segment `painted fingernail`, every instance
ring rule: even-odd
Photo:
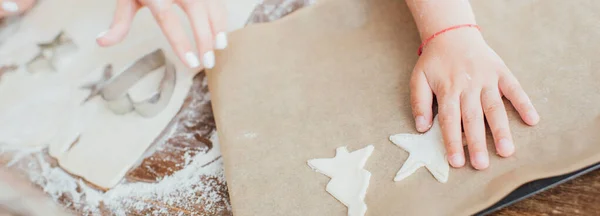
[[[203,57],[203,61],[204,67],[208,69],[212,69],[215,65],[215,55],[213,51],[209,51],[209,52],[204,53]]]
[[[18,5],[14,2],[10,1],[3,1],[1,5],[3,10],[9,12],[17,12],[19,9]]]
[[[200,63],[198,58],[197,55],[192,52],[188,52],[185,54],[185,58],[188,64],[191,68],[195,68],[200,66]]]
[[[225,32],[221,32],[216,35],[215,44],[215,49],[220,50],[221,50],[225,49],[228,45],[227,35]]]
[[[428,130],[428,124],[424,116],[417,116],[415,119],[416,127],[419,132],[424,132]]]
[[[539,122],[539,118],[540,118],[537,112],[535,111],[529,111],[527,114],[527,118],[531,121],[530,124],[537,124]]]
[[[465,161],[463,157],[459,154],[455,154],[449,157],[449,161],[451,165],[451,166],[456,167],[460,167],[464,166]]]
[[[480,170],[485,169],[489,166],[489,159],[487,153],[483,152],[476,152],[473,158],[474,159],[473,163],[473,167],[476,169]]]
[[[503,138],[498,142],[497,151],[499,155],[503,157],[507,157],[513,154],[515,150],[515,146],[514,145],[509,139],[505,138]]]
[[[107,33],[109,31],[105,31],[101,32],[98,34],[96,38],[98,39],[104,37]]]

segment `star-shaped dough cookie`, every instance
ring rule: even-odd
[[[27,63],[27,68],[29,72],[35,72],[41,69],[49,69],[55,71],[56,69],[55,65],[55,60],[65,54],[70,53],[76,50],[77,48],[71,38],[67,37],[64,32],[60,32],[59,34],[52,39],[52,41],[37,44],[40,51],[34,58]]]
[[[308,161],[308,165],[314,170],[330,177],[331,179],[326,187],[326,191],[342,203],[348,207],[348,215],[353,216],[358,216],[365,215],[367,210],[367,206],[364,201],[365,197],[370,181],[371,173],[363,168],[374,149],[374,146],[370,145],[354,152],[349,152],[346,147],[340,147],[336,149],[336,156],[332,158],[313,159]]]
[[[439,182],[446,183],[449,176],[449,165],[446,156],[446,151],[443,140],[441,129],[437,118],[435,118],[431,129],[427,132],[423,134],[399,134],[390,136],[390,141],[407,151],[410,155],[396,175],[393,181],[399,181],[411,175],[418,169],[425,166]]]

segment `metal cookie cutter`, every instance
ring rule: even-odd
[[[107,103],[109,108],[116,114],[125,114],[134,111],[144,117],[152,117],[158,114],[166,108],[173,94],[176,83],[176,70],[175,65],[167,60],[163,51],[159,49],[146,55],[127,68],[122,73],[108,81],[101,89],[99,93]],[[131,87],[135,85],[138,81],[153,71],[163,66],[165,67],[163,77],[156,92],[149,99],[139,102],[133,102],[128,92]]]
[[[53,40],[45,43],[41,43],[37,45],[40,51],[33,59],[26,63],[27,70],[30,72],[33,72],[45,69],[49,69],[56,72],[55,62],[60,58],[76,51],[77,47],[71,38],[67,37],[64,32],[60,32]]]

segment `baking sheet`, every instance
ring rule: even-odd
[[[479,212],[474,215],[487,215],[492,213],[496,211],[530,197],[538,193],[540,193],[551,188],[567,182],[581,176],[600,169],[600,163],[578,170],[574,172],[558,176],[551,177],[530,182],[521,186],[514,191],[509,194],[501,200],[495,204]]]
[[[230,38],[231,48],[217,54],[221,60],[215,69],[209,72],[209,80],[234,215],[344,215],[347,209],[324,191],[329,178],[314,172],[305,164],[308,159],[334,156],[335,147],[346,146],[352,151],[373,143],[375,150],[365,168],[373,173],[367,195],[368,215],[456,215],[473,214],[491,205],[522,184],[532,180],[570,172],[600,161],[600,117],[599,58],[595,54],[600,43],[597,39],[600,35],[599,16],[594,10],[600,6],[598,1],[580,1],[576,4],[558,0],[538,1],[473,1],[473,7],[487,41],[505,61],[522,83],[543,118],[537,127],[527,127],[519,119],[513,108],[508,106],[511,127],[517,147],[517,154],[506,160],[492,154],[490,169],[477,172],[469,168],[451,170],[449,183],[440,184],[423,168],[402,182],[392,182],[393,177],[409,154],[386,140],[390,134],[414,132],[409,102],[408,77],[417,58],[415,53],[420,41],[412,19],[403,1],[391,0],[323,0],[312,6],[274,23],[250,27],[232,34]]]

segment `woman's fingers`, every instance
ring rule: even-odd
[[[439,113],[439,119],[445,145],[447,150],[449,163],[454,167],[460,167],[464,166],[465,162],[464,152],[462,142],[461,123],[459,98],[459,94],[444,94],[438,95]]]
[[[209,21],[209,14],[208,9],[203,1],[190,0],[183,0],[179,2],[180,5],[186,13],[191,23],[196,43],[199,53],[201,53],[202,62],[205,68],[210,69],[214,67],[215,63],[215,59],[213,39],[213,33]]]
[[[509,157],[515,152],[515,148],[509,127],[509,124],[507,114],[500,93],[495,86],[490,88],[484,89],[481,94],[481,105],[483,108],[488,124],[491,130],[496,148],[496,152],[503,157]]]
[[[527,94],[525,93],[520,84],[513,75],[507,72],[500,76],[499,84],[500,90],[505,97],[510,100],[513,105],[516,109],[526,124],[530,125],[534,125],[538,123],[540,119],[539,115],[532,104]]]
[[[416,127],[417,131],[422,132],[426,132],[431,128],[433,116],[432,111],[433,93],[429,85],[424,73],[418,69],[415,69],[410,82],[411,96],[411,104]]]
[[[479,89],[474,91],[464,91],[461,97],[461,114],[464,131],[468,146],[471,164],[474,168],[479,170],[487,168],[489,165],[489,158],[486,143],[484,118],[480,100],[480,93]]]
[[[110,46],[118,43],[122,41],[125,37],[129,31],[131,25],[133,21],[135,15],[137,11],[140,7],[136,0],[118,0],[117,3],[116,9],[110,29],[108,31],[102,32],[98,35],[96,41],[101,46]]]
[[[191,68],[195,68],[200,66],[200,62],[198,56],[193,50],[191,43],[185,32],[184,28],[178,15],[172,8],[172,1],[151,1],[151,4],[147,4],[159,25],[171,46],[182,61],[186,63]]]
[[[4,16],[20,14],[29,9],[34,5],[35,1],[36,0],[0,0],[0,18],[4,17]]]
[[[206,1],[206,7],[207,7],[210,24],[215,39],[214,44],[214,49],[221,50],[226,48],[228,44],[227,35],[227,16],[225,8],[224,1],[218,0],[210,0]]]

